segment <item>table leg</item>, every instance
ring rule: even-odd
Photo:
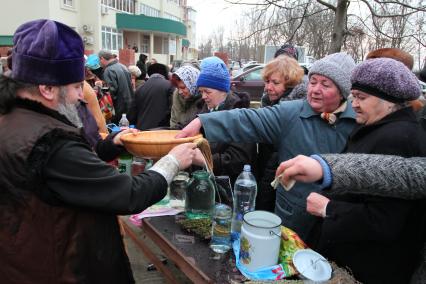
[[[122,225],[126,233],[134,242],[141,250],[145,255],[155,266],[165,277],[167,282],[173,284],[178,282],[177,280],[169,269],[162,263],[145,243],[139,239],[141,237],[138,237],[134,231],[126,222],[122,222]]]

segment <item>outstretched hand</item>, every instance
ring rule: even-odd
[[[172,155],[178,160],[179,164],[179,170],[182,170],[187,168],[192,164],[195,154],[196,156],[196,151],[197,147],[195,143],[185,143],[177,146],[172,149],[172,150],[168,153]]]
[[[113,143],[116,145],[123,145],[123,142],[121,140],[122,135],[126,134],[131,133],[135,134],[139,132],[139,130],[137,129],[132,128],[128,128],[128,129],[123,130],[119,132],[119,133],[115,135],[113,139]]]
[[[281,177],[281,182],[284,184],[288,184],[292,180],[303,182],[315,182],[321,180],[323,176],[323,171],[321,166],[319,162],[312,158],[303,155],[299,155],[294,158],[281,163],[276,171],[276,176],[283,174]]]
[[[174,137],[176,138],[180,138],[191,137],[196,135],[200,133],[201,125],[202,127],[201,120],[198,118],[197,118],[193,120],[184,128]]]

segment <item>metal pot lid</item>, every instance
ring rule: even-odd
[[[310,249],[303,249],[296,251],[293,257],[293,263],[298,272],[304,277],[312,281],[321,282],[326,281],[330,279],[332,270],[330,265],[328,261],[324,257],[318,253]]]

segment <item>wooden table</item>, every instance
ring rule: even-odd
[[[148,237],[159,247],[166,257],[172,261],[189,279],[195,283],[230,283],[232,279],[240,280],[244,279],[235,267],[235,261],[232,250],[222,255],[215,254],[208,246],[208,242],[181,230],[180,226],[175,221],[175,216],[165,216],[161,217],[144,218],[140,228],[130,224],[127,222],[123,222],[123,226],[126,233],[137,245],[158,270],[162,272],[169,283],[178,283],[171,271],[160,260],[144,242],[143,238]],[[193,237],[194,242],[185,242],[185,240],[191,241]]]

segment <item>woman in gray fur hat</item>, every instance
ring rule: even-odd
[[[346,194],[365,194],[396,198],[409,199],[426,199],[426,158],[422,157],[405,158],[397,156],[387,155],[349,154],[322,154],[320,158],[324,161],[300,155],[290,160],[283,162],[277,172],[279,175],[285,168],[285,171],[282,177],[282,182],[286,183],[290,180],[294,180],[307,183],[312,182],[322,182],[323,190],[331,196]],[[418,266],[409,283],[416,284],[425,283],[426,279],[426,244],[425,242],[421,251],[422,256],[418,262]],[[324,178],[327,174],[331,178]]]
[[[322,221],[317,228],[317,236],[309,241],[312,247],[340,265],[351,268],[356,278],[365,283],[407,283],[420,257],[419,252],[424,241],[424,213],[419,202],[415,201],[358,194],[359,195],[347,194],[332,197],[312,192],[307,198],[307,211],[313,215],[322,217]],[[407,157],[424,155],[424,148],[420,130],[413,111],[406,102],[417,98],[421,92],[415,76],[403,64],[392,59],[381,58],[364,61],[354,69],[351,80],[353,100],[352,105],[356,113],[356,119],[360,126],[353,131],[346,147],[346,152],[377,154],[393,154]],[[277,175],[286,169],[287,164],[283,162],[277,170]],[[331,178],[331,173],[325,172],[323,180],[326,184]],[[322,163],[326,163],[314,154],[312,157]],[[394,271],[399,273],[388,273]]]
[[[286,184],[290,180],[308,183],[313,182],[322,182],[323,189],[328,195],[333,196],[345,194],[364,194],[395,198],[410,199],[426,199],[426,157],[418,157],[406,158],[390,155],[381,155],[359,154],[347,153],[349,154],[322,154],[320,157],[323,162],[317,159],[301,155],[282,163],[276,173],[280,174],[285,170],[281,181]],[[426,283],[426,243],[424,242],[420,260],[410,282],[412,284]],[[327,174],[330,178],[324,178]]]

